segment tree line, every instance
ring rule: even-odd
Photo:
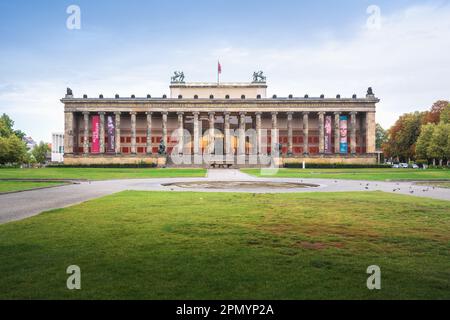
[[[32,165],[33,164],[42,164],[46,162],[47,154],[50,150],[49,146],[42,141],[31,150],[28,149],[24,140],[25,134],[23,131],[14,129],[14,122],[7,114],[3,114],[0,118],[0,165],[4,166],[8,165],[12,166],[26,164]]]
[[[440,100],[434,103],[429,111],[403,114],[390,129],[386,131],[385,141],[380,142],[385,158],[404,162],[415,161],[419,163],[424,163],[436,165],[450,164],[450,105],[449,101]]]

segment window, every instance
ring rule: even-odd
[[[257,99],[261,99],[261,95],[259,93],[257,96]]]
[[[226,94],[225,99],[230,99],[230,97],[231,96],[227,95]]]
[[[244,99],[242,100],[246,99],[246,96],[245,95],[241,95],[241,99]]]
[[[210,99],[214,99],[214,95],[210,95]]]
[[[194,95],[194,99],[198,99],[198,95]]]
[[[182,99],[184,97],[182,95],[178,95],[178,99]]]

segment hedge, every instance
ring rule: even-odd
[[[306,168],[315,168],[319,169],[336,168],[351,168],[355,169],[360,168],[391,168],[391,165],[379,164],[372,165],[368,164],[343,164],[339,163],[331,164],[309,163],[306,163]],[[286,168],[303,168],[303,164],[301,163],[287,163],[283,166]]]
[[[158,164],[154,163],[149,164],[147,163],[139,163],[135,164],[102,164],[80,165],[66,165],[62,164],[56,165],[49,165],[45,167],[49,168],[156,168]]]

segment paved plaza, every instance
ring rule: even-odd
[[[246,174],[238,170],[224,169],[208,170],[206,178],[180,178],[115,180],[88,182],[52,188],[0,195],[0,223],[21,220],[52,209],[62,208],[100,197],[126,190],[147,191],[192,192],[236,192],[259,193],[289,193],[312,192],[355,192],[379,191],[444,200],[450,201],[450,189],[434,188],[416,185],[412,182],[389,182],[346,180],[314,179],[279,178],[268,177],[258,178]],[[275,188],[270,184],[279,182],[316,185],[312,187],[292,186],[288,188]],[[172,184],[185,182],[202,182],[191,187],[176,186]],[[223,182],[222,188],[208,188],[207,182]],[[245,187],[233,187],[233,184],[226,184],[226,182],[245,182]],[[259,183],[267,182],[267,188]]]

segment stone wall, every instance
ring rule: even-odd
[[[156,164],[159,168],[166,165],[166,157],[150,156],[91,156],[93,155],[85,156],[72,156],[66,155],[64,159],[64,165],[102,165],[125,164],[138,164],[142,163],[149,164]]]

